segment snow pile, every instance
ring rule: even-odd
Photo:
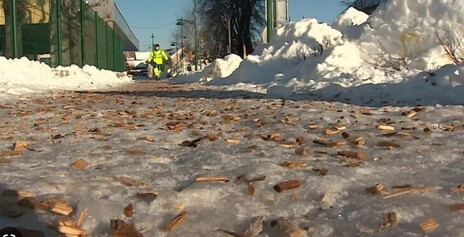
[[[225,78],[229,76],[238,68],[240,64],[243,60],[239,56],[234,54],[231,54],[222,59],[221,58],[217,59],[212,63],[204,67],[201,71],[191,74],[183,75],[176,77],[176,81],[181,82],[209,82],[215,78],[220,79]]]
[[[279,28],[269,44],[260,46],[254,54],[248,56],[232,74],[224,79],[201,80],[191,77],[189,81],[204,82],[209,85],[223,86],[243,83],[266,88],[269,97],[287,97],[302,93],[311,94],[320,99],[326,99],[335,94],[342,92],[346,99],[353,96],[360,100],[363,93],[368,89],[380,90],[371,95],[381,94],[389,95],[391,99],[406,102],[425,100],[430,92],[441,94],[443,101],[437,96],[434,101],[440,103],[447,101],[451,93],[463,93],[462,88],[448,89],[461,85],[463,81],[459,66],[452,65],[452,60],[446,54],[436,35],[446,42],[452,42],[453,37],[460,38],[464,23],[464,2],[451,0],[435,1],[431,0],[415,1],[392,0],[382,3],[370,17],[352,7],[340,14],[331,26],[313,19],[303,19]],[[416,97],[412,98],[410,90],[418,88],[422,90],[413,92]],[[437,86],[442,88],[427,88],[431,86]],[[408,93],[398,94],[400,90]],[[453,103],[461,103],[460,100]],[[380,86],[369,86],[373,84]],[[385,87],[379,85],[390,85]]]
[[[104,70],[100,70],[92,66],[85,65],[82,69],[74,65],[67,67],[58,67],[54,70],[47,65],[36,61],[31,61],[24,57],[20,59],[7,59],[0,56],[0,96],[5,97],[13,95],[18,95],[32,93],[39,93],[51,90],[81,90],[104,89],[120,85],[120,84],[133,82],[131,78],[124,75],[119,75],[115,72]]]

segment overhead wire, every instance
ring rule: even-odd
[[[138,29],[143,29],[141,30],[145,29],[149,30],[153,29],[157,29],[162,28],[173,25],[177,22],[173,22],[163,25],[151,27],[143,27],[130,25],[131,28]]]

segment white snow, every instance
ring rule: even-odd
[[[33,191],[39,200],[56,196],[69,200],[78,213],[87,206],[89,212],[82,226],[92,236],[110,236],[109,220],[119,218],[131,223],[145,236],[228,236],[216,229],[225,229],[243,233],[253,217],[263,215],[268,220],[260,237],[286,236],[268,222],[284,216],[308,232],[306,236],[464,236],[463,213],[449,211],[452,205],[464,203],[463,192],[451,192],[451,188],[464,184],[463,145],[464,139],[464,63],[455,64],[445,53],[434,32],[445,40],[464,36],[464,2],[455,0],[389,0],[369,17],[351,8],[343,12],[331,25],[310,18],[292,22],[278,30],[269,44],[259,46],[255,53],[242,59],[237,54],[218,59],[198,72],[176,77],[172,81],[183,83],[187,90],[172,84],[172,91],[157,87],[156,83],[134,83],[130,77],[88,66],[81,69],[75,66],[52,69],[46,65],[23,58],[11,60],[0,57],[0,152],[11,151],[14,141],[26,140],[30,149],[17,156],[0,155],[0,188]],[[10,206],[0,201],[0,227],[9,225],[42,230],[49,236],[58,235],[46,225],[56,226],[57,216],[48,212],[29,212],[17,218],[6,217]],[[435,191],[409,193],[388,199],[364,190],[380,182],[388,189],[396,185],[412,185],[416,187],[441,187]],[[294,149],[283,148],[281,142],[266,141],[260,136],[280,133],[287,142],[302,136],[306,142],[300,145],[308,150],[309,156],[297,156]],[[357,146],[338,134],[326,135],[325,130],[341,124],[349,135],[364,137],[365,144]],[[171,234],[164,230],[174,215],[185,209],[190,215]],[[196,148],[179,146],[182,142],[218,132],[222,135],[217,141],[201,140]],[[225,175],[232,180],[226,183],[194,183],[196,176]],[[298,178],[302,187],[278,193],[273,188],[277,183]],[[380,229],[383,215],[393,211],[399,216],[398,225]],[[154,189],[159,195],[154,201],[137,198],[135,193],[146,188]],[[343,158],[337,154],[342,151],[363,151],[366,155],[365,160]],[[304,160],[309,166],[299,169],[283,168],[280,163],[291,160]],[[139,187],[123,185],[116,180],[119,175],[146,182]],[[312,142],[318,138],[349,142],[345,145],[325,147]],[[429,219],[434,219],[441,225],[426,234],[419,225]],[[265,175],[266,180],[253,182],[257,194],[250,198],[246,180]],[[87,160],[90,165],[82,171],[69,167],[79,158]],[[134,205],[134,218],[125,217],[122,210],[130,203]],[[377,125],[391,125],[398,133],[379,131]],[[183,129],[171,130],[172,122],[183,124]],[[224,140],[233,137],[241,138],[237,144]],[[417,111],[416,116],[406,117],[404,112]],[[369,109],[373,115],[361,114],[361,109]],[[393,143],[385,148],[380,144],[386,141]],[[321,169],[328,169],[327,175],[320,175]],[[144,91],[130,92],[134,86]],[[316,123],[318,128],[308,128]]]

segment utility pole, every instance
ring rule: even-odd
[[[197,15],[196,17],[197,11],[197,0],[193,0],[194,2],[194,33],[195,37],[194,42],[195,45],[194,46],[195,56],[194,54],[195,71],[199,70],[198,69],[198,44],[197,39],[198,41],[197,28]]]
[[[266,4],[267,10],[267,42],[269,43],[271,39],[273,30],[273,5],[272,0],[266,0],[267,2],[267,6]]]
[[[154,48],[154,36],[153,32],[151,37],[152,41],[151,47],[152,46],[151,48],[153,52]]]

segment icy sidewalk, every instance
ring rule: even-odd
[[[464,231],[461,209],[463,201],[462,190],[464,165],[463,106],[430,107],[389,107],[371,108],[319,101],[267,99],[261,94],[242,91],[234,92],[189,85],[172,85],[164,83],[134,83],[123,90],[110,92],[68,92],[27,100],[10,101],[0,105],[0,188],[31,192],[33,201],[50,203],[51,198],[68,201],[75,219],[86,207],[88,211],[81,226],[90,236],[111,236],[110,220],[121,220],[128,224],[135,223],[135,229],[145,236],[227,236],[222,230],[244,233],[254,217],[263,216],[265,220],[261,236],[291,236],[272,222],[282,217],[294,224],[295,236],[359,236],[369,233],[373,236],[423,236],[425,230],[434,236],[460,236]],[[43,231],[47,236],[59,236],[55,229],[64,216],[37,205],[35,211],[25,208],[24,201],[10,201],[9,205],[1,202],[0,226],[13,226]],[[27,148],[13,153],[13,144],[23,140]],[[182,210],[186,213],[176,225],[169,224]],[[219,181],[200,182],[204,180],[219,179]],[[8,191],[0,197],[6,200]]]

